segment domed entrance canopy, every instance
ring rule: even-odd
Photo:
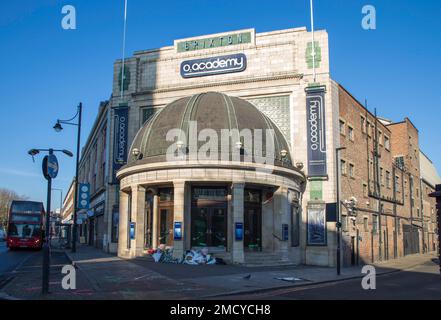
[[[199,151],[215,133],[217,140],[217,150],[210,149],[210,152],[217,152],[215,159],[233,161],[232,154],[236,151],[232,148],[240,149],[242,159],[248,157],[253,163],[262,163],[260,156],[266,157],[273,165],[292,169],[292,163],[288,144],[282,133],[273,122],[253,105],[242,99],[215,92],[209,92],[179,99],[169,104],[151,118],[138,132],[132,144],[128,157],[128,167],[144,164],[167,162],[167,154],[174,143],[189,158],[194,151],[190,146],[193,142]],[[243,132],[252,134],[252,146],[248,144]],[[225,138],[229,143],[229,149],[225,150]],[[241,132],[240,136],[234,133]],[[226,135],[230,134],[230,139]],[[257,142],[258,138],[261,142]]]

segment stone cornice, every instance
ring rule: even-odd
[[[290,79],[295,79],[299,80],[303,78],[303,74],[292,72],[285,72],[281,73],[275,73],[268,76],[254,77],[242,77],[235,79],[231,79],[217,82],[209,83],[210,82],[189,85],[183,86],[175,86],[165,87],[157,89],[147,89],[133,93],[132,92],[132,97],[136,97],[142,95],[163,93],[177,91],[190,90],[194,89],[215,87],[224,86],[231,86],[241,84],[250,83],[265,82],[281,80]]]
[[[225,169],[250,171],[267,173],[269,172],[275,175],[302,180],[303,183],[306,179],[304,173],[295,168],[291,169],[281,167],[244,162],[216,161],[178,161],[176,162],[168,162],[136,165],[128,167],[124,167],[119,171],[117,173],[117,178],[120,180],[126,177],[134,174],[152,171],[186,169]]]

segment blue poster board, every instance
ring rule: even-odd
[[[288,224],[284,224],[283,223],[282,228],[283,241],[288,241],[289,239],[289,235],[288,230],[289,232]]]
[[[135,234],[136,224],[135,222],[131,222],[130,225],[130,238],[131,240],[135,239]]]
[[[243,223],[236,223],[235,226],[235,240],[238,241],[242,241],[243,239]]]
[[[174,240],[182,240],[182,222],[175,222],[174,225]]]
[[[325,212],[325,208],[321,206],[310,206],[307,210],[307,239],[308,245],[323,246],[327,245]]]

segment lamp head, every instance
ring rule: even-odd
[[[281,154],[282,159],[286,158],[286,157],[288,153],[288,151],[284,149],[280,151],[280,156]]]
[[[63,130],[63,128],[58,120],[57,123],[53,126],[55,127],[53,127],[56,132],[59,132]]]
[[[68,150],[62,150],[63,153],[70,157],[73,157],[73,153]]]
[[[135,147],[132,151],[132,155],[136,158],[139,156],[140,152],[140,150],[136,148]]]
[[[34,156],[38,154],[39,154],[40,151],[36,149],[32,149],[28,151],[28,154],[33,157]]]
[[[182,149],[184,145],[184,142],[180,140],[176,142],[176,147],[177,145],[178,149]]]

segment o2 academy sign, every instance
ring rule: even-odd
[[[306,89],[307,124],[308,155],[308,177],[327,177],[326,149],[326,139],[325,134],[326,130],[325,125],[325,87],[311,87]]]
[[[188,78],[206,76],[244,71],[247,66],[247,60],[245,54],[236,54],[232,55],[221,56],[199,59],[183,61],[181,64],[180,69],[181,76],[184,78]]]

